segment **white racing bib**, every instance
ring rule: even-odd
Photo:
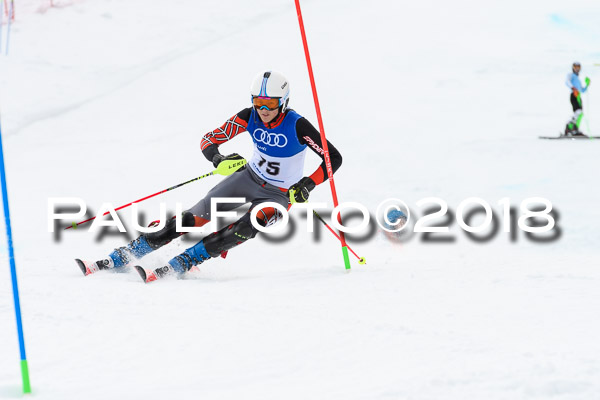
[[[272,185],[287,189],[288,188],[299,181],[303,176],[303,171],[306,149],[290,157],[273,157],[261,152],[255,143],[254,154],[249,164],[253,171],[260,177]]]

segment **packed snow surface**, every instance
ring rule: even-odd
[[[48,198],[81,197],[94,214],[105,202],[117,207],[213,170],[198,148],[201,137],[250,104],[249,83],[262,68],[280,70],[291,80],[291,107],[318,126],[294,4],[291,0],[218,1],[66,0],[18,0],[6,56],[7,24],[3,17],[0,92],[3,140],[26,345],[35,399],[516,399],[593,399],[600,395],[600,191],[598,183],[600,140],[544,141],[538,135],[557,135],[572,114],[564,81],[573,61],[582,62],[581,78],[591,77],[590,90],[583,95],[585,133],[600,134],[600,50],[600,9],[596,1],[376,1],[302,0],[302,7],[326,134],[345,158],[334,179],[340,201],[363,203],[372,214],[385,198],[402,199],[418,219],[432,203],[417,206],[419,199],[438,197],[456,214],[461,201],[476,196],[491,204],[499,230],[481,243],[469,239],[454,217],[437,217],[426,225],[449,225],[450,242],[427,242],[421,232],[390,241],[375,225],[364,240],[349,239],[349,246],[368,262],[360,266],[351,253],[352,271],[345,274],[340,244],[318,221],[320,240],[307,233],[304,211],[291,211],[297,227],[290,239],[274,244],[260,237],[230,251],[226,259],[210,260],[184,279],[168,279],[144,286],[135,270],[84,277],[72,259],[100,259],[135,236],[91,234],[86,226],[53,234],[48,232]],[[0,398],[21,398],[19,356],[6,244],[2,227],[0,275]],[[516,208],[529,197],[546,197],[557,213],[557,225],[547,242],[534,241],[515,225],[510,233],[503,232],[501,198]],[[177,202],[190,207],[223,177],[210,177],[140,203],[147,221],[158,218],[160,201],[173,211]],[[178,240],[140,261],[147,268],[158,267],[195,242]],[[252,154],[252,141],[247,133],[220,147],[222,153]],[[327,182],[311,193],[311,200],[333,204]],[[320,161],[310,153],[304,173],[309,175]],[[128,208],[119,213],[127,227],[132,223]],[[472,225],[484,220],[480,213]]]

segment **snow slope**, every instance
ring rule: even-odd
[[[468,0],[424,2],[304,0],[302,5],[326,132],[345,157],[335,181],[341,201],[358,201],[374,213],[380,201],[392,197],[403,199],[418,216],[417,200],[433,196],[444,199],[454,212],[462,200],[474,196],[484,198],[499,213],[498,200],[508,197],[516,208],[524,198],[539,196],[549,199],[559,214],[560,238],[549,243],[532,242],[519,230],[515,242],[503,231],[484,243],[474,243],[453,222],[451,243],[425,243],[418,234],[398,245],[377,232],[370,240],[349,244],[369,262],[346,275],[338,242],[324,229],[318,242],[310,237],[298,212],[298,230],[286,243],[272,244],[260,238],[231,251],[226,260],[212,260],[183,280],[171,279],[144,286],[133,271],[119,274],[103,273],[84,278],[72,261],[76,256],[96,260],[127,241],[119,235],[100,237],[85,230],[62,232],[58,241],[47,229],[48,197],[81,197],[94,212],[106,201],[118,206],[205,173],[211,168],[199,151],[200,137],[249,104],[248,87],[253,76],[264,67],[283,71],[291,81],[291,106],[317,125],[293,1],[266,0],[217,2],[180,0],[174,2],[66,0],[44,10],[45,1],[27,0],[18,5],[8,56],[0,55],[0,106],[14,238],[33,397],[43,399],[160,399],[164,398],[257,399],[592,399],[600,393],[600,272],[599,237],[598,141],[541,141],[536,136],[557,134],[571,114],[564,79],[574,59],[583,63],[582,75],[592,78],[591,90],[583,97],[589,126],[596,135],[600,122],[596,96],[600,7],[592,1],[508,1],[489,4]],[[6,248],[2,244],[0,282],[0,397],[20,398],[19,357]],[[139,208],[154,220],[160,202],[190,206],[221,178],[209,178],[142,203]],[[146,267],[158,266],[191,244],[177,241],[142,260]],[[223,153],[236,151],[249,158],[253,145],[245,135],[221,147]],[[312,193],[311,200],[331,203],[328,184]],[[307,157],[307,174],[319,163],[315,157]],[[130,225],[130,213],[122,212],[123,220]]]

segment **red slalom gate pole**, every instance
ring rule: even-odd
[[[327,142],[319,104],[315,81],[310,58],[306,36],[299,0],[295,0],[295,3],[301,34],[307,65],[313,96],[315,104],[322,144],[324,152],[324,156],[334,204],[334,208],[338,206],[338,199],[334,181],[333,174]],[[344,233],[340,231],[339,238],[341,243],[345,266],[346,270],[350,270],[351,266],[350,265],[349,255]],[[341,213],[338,213],[338,222],[342,225]]]

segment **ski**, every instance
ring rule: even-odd
[[[78,266],[84,275],[88,275],[87,270],[87,268],[85,264],[82,260],[78,259],[75,259],[76,262]]]
[[[79,259],[75,259],[75,261],[82,272],[85,276],[92,274],[101,270],[107,270],[113,268],[107,259],[94,262],[87,261]]]
[[[600,136],[567,136],[562,135],[558,136],[539,136],[540,139],[548,139],[552,140],[559,139],[569,139],[573,140],[592,139],[590,140],[596,139],[600,139]]]
[[[147,274],[144,268],[140,267],[142,266],[136,266],[134,267],[142,279],[146,284],[147,281]]]
[[[159,277],[163,276],[168,273],[168,268],[167,266],[154,270],[155,271],[150,270],[146,270],[142,267],[138,265],[134,266],[134,267],[144,282],[145,283],[156,281]]]
[[[149,283],[158,280],[159,278],[163,278],[167,276],[173,276],[178,278],[178,279],[183,277],[184,273],[180,274],[176,273],[171,266],[167,265],[153,270],[148,270],[138,265],[133,266],[145,283]],[[198,272],[199,270],[198,266],[194,266],[187,272]]]

